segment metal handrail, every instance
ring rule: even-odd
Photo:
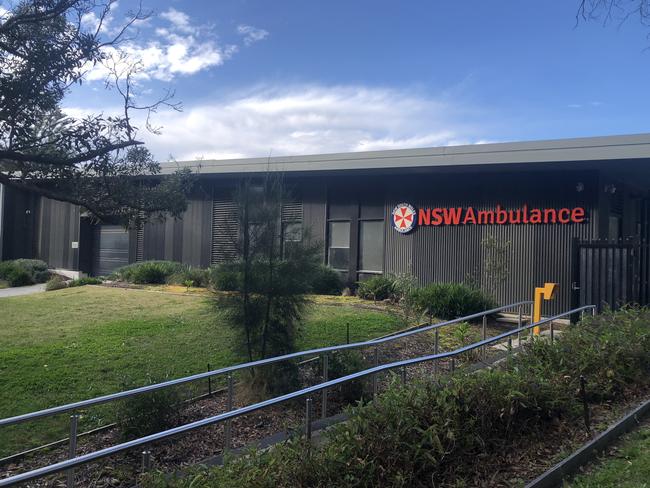
[[[357,348],[368,346],[374,346],[426,331],[481,317],[520,306],[533,304],[531,300],[518,302],[459,318],[430,325],[379,339],[307,350],[222,368],[210,371],[146,386],[58,406],[16,416],[0,419],[0,427],[22,423],[27,421],[59,414],[76,410],[162,389],[241,370],[262,366],[285,360],[306,356],[316,355],[341,350]]]
[[[163,440],[210,425],[229,420],[275,405],[357,379],[381,372],[434,360],[449,358],[480,348],[530,329],[549,323],[564,317],[589,310],[595,313],[596,305],[586,305],[506,332],[451,351],[404,360],[377,366],[342,377],[315,385],[290,393],[194,422],[136,439],[37,469],[0,480],[0,487],[13,486],[20,483],[37,479],[71,469],[99,459],[123,452],[139,446],[144,446],[157,441]]]

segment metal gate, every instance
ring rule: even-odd
[[[604,307],[617,309],[626,304],[646,305],[650,303],[648,280],[649,280],[649,246],[647,242],[636,239],[574,241],[573,260],[572,298],[573,304],[596,304],[600,310]]]

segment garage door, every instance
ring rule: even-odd
[[[129,263],[129,234],[122,226],[116,225],[100,225],[95,229],[94,244],[94,256],[93,271],[95,276],[106,276],[112,273],[116,269]]]

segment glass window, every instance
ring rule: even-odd
[[[302,239],[302,224],[299,222],[289,222],[283,224],[283,236],[284,242],[300,242]]]
[[[283,257],[287,257],[295,248],[296,244],[302,241],[302,222],[288,222],[283,224],[283,232],[282,247]]]
[[[350,222],[329,222],[329,230],[328,263],[332,268],[340,270],[347,270],[349,266],[350,246]]]
[[[360,270],[367,271],[375,271],[379,272],[383,271],[383,237],[384,221],[360,221],[359,249],[359,262]]]

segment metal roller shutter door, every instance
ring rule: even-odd
[[[101,225],[96,228],[95,241],[95,256],[93,270],[95,275],[100,276],[105,276],[110,274],[116,269],[122,266],[129,264],[129,234],[122,226],[116,225]]]

